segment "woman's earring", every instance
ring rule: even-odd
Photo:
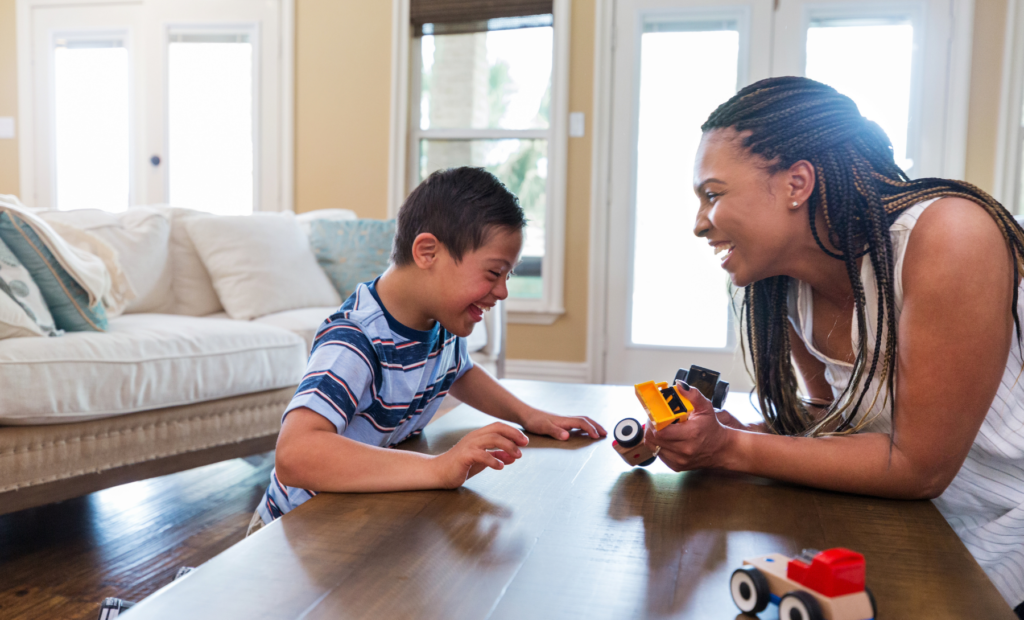
[[[799,203],[796,201],[795,200],[792,204],[793,207],[795,207],[799,206]]]

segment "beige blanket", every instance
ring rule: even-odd
[[[100,239],[90,234],[89,251],[73,245],[74,240],[65,239],[48,223],[40,218],[30,209],[21,203],[16,196],[0,194],[0,212],[11,212],[31,227],[66,271],[88,293],[90,306],[102,299],[108,316],[118,316],[135,296],[133,289],[120,268],[109,269],[103,254],[116,256],[116,251]],[[66,235],[74,231],[61,231]]]

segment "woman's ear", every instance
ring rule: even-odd
[[[413,242],[411,250],[413,261],[420,269],[429,269],[437,260],[440,243],[432,233],[425,232],[417,235]]]
[[[815,169],[811,163],[805,160],[801,160],[794,163],[787,172],[788,197],[787,199],[790,207],[794,209],[798,208],[808,200],[814,189],[816,177],[816,173]]]

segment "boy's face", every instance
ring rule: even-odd
[[[471,333],[476,323],[482,320],[484,311],[493,307],[497,301],[508,297],[507,280],[513,268],[518,262],[523,242],[523,232],[499,228],[495,228],[489,234],[483,245],[476,250],[464,253],[461,261],[456,262],[442,245],[435,275],[436,297],[434,317],[443,327],[457,336],[466,337]]]

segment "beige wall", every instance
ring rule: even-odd
[[[384,0],[296,0],[296,38],[295,203],[297,212],[338,206],[353,209],[363,217],[386,218],[389,131],[391,3]],[[552,326],[513,325],[510,330],[509,353],[511,358],[583,362],[586,357],[587,292],[594,28],[594,0],[577,0],[573,3],[571,31],[570,110],[586,112],[588,136],[569,141],[567,208],[565,315]],[[1006,0],[976,0],[966,179],[990,190],[993,180]],[[0,0],[0,116],[17,116],[15,44],[15,0]],[[17,140],[0,140],[0,193],[18,193]]]
[[[1007,0],[975,0],[975,15],[971,73],[967,149],[965,179],[991,193],[994,189],[995,164],[1005,31]]]
[[[364,217],[386,218],[387,210],[391,44],[391,2],[379,0],[296,0],[295,184],[295,208],[297,212],[326,208],[350,208]]]
[[[0,117],[17,117],[17,81],[15,27],[15,0],[0,0]],[[19,194],[18,140],[0,139],[0,194]]]

